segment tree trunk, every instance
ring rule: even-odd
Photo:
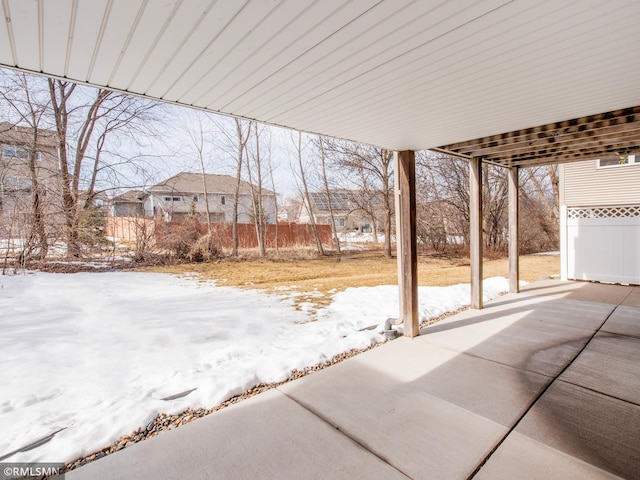
[[[298,152],[298,162],[303,189],[307,208],[317,249],[320,255],[325,255],[324,249],[320,238],[311,205],[311,197],[309,193],[303,166],[302,161],[301,138],[302,133],[299,130],[298,135],[297,154]]]
[[[274,194],[274,203],[275,215],[274,222],[275,228],[274,237],[276,255],[279,255],[279,237],[278,214],[278,204],[275,184],[273,172],[273,168],[271,156],[269,158],[269,170],[271,182],[271,186],[273,190]]]
[[[256,230],[257,232],[260,255],[262,257],[266,256],[265,233],[265,224],[263,207],[262,202],[262,175],[260,151],[258,123],[254,123],[255,130],[256,152],[257,183],[257,194]]]
[[[261,196],[262,192],[261,185],[261,173],[259,135],[258,127],[257,123],[254,123],[254,131],[256,143],[256,149],[254,158],[258,176],[257,181],[257,192],[256,189],[256,185],[254,185],[252,171],[248,156],[247,157],[247,172],[251,189],[252,205],[253,218],[260,257],[266,256],[265,240],[264,235],[264,227]]]
[[[249,135],[250,128],[248,131],[246,139],[243,133],[241,119],[235,118],[237,141],[237,153],[236,176],[236,182],[233,202],[232,219],[232,256],[238,256],[239,241],[238,238],[238,208],[242,169],[243,155]]]
[[[389,171],[391,159],[393,158],[391,152],[383,149],[381,152],[381,170],[382,190],[384,214],[384,228],[385,232],[384,251],[385,257],[391,258],[392,254],[391,247],[391,219],[392,213],[390,195],[390,184],[389,186],[390,176]]]
[[[50,94],[54,113],[58,140],[58,148],[59,162],[61,171],[62,189],[62,200],[63,214],[65,218],[65,233],[67,248],[67,255],[75,257],[80,256],[80,247],[78,239],[77,223],[76,200],[71,188],[72,182],[67,153],[67,147],[66,143],[69,114],[67,108],[67,102],[77,85],[57,80],[49,79]]]
[[[321,159],[321,164],[323,181],[327,198],[328,205],[330,216],[334,244],[335,244],[338,254],[341,254],[341,248],[340,241],[338,235],[331,198],[326,171],[325,153],[324,148],[323,139],[320,135],[318,139],[320,149]]]

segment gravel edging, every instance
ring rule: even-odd
[[[199,418],[203,417],[258,394],[331,366],[387,343],[387,340],[372,345],[364,349],[352,349],[337,355],[327,361],[319,363],[301,370],[293,369],[288,379],[280,382],[265,384],[260,384],[239,395],[234,396],[223,402],[211,408],[200,408],[194,409],[190,408],[181,413],[172,415],[161,413],[145,427],[142,427],[128,435],[121,437],[110,445],[96,452],[66,464],[65,471],[69,471],[80,467],[111,454],[166,431],[171,430]],[[419,328],[421,329],[469,309],[468,305],[447,313],[440,316],[420,323]]]
[[[181,413],[172,415],[161,413],[145,427],[142,427],[128,435],[122,437],[107,447],[66,464],[65,471],[69,471],[128,447],[166,431],[173,429],[237,403],[253,396],[323,369],[385,344],[385,340],[364,349],[352,349],[337,355],[327,361],[300,370],[294,369],[288,379],[280,382],[265,384],[260,384],[239,395],[234,396],[223,402],[211,408],[200,408],[194,409],[190,408]]]

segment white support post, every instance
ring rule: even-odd
[[[568,230],[567,223],[567,205],[560,205],[560,263],[561,261],[560,270],[560,278],[563,282],[568,280],[568,249],[567,251],[568,243],[567,234]]]

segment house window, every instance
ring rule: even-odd
[[[225,196],[221,196],[220,201],[221,201],[221,205],[225,205],[226,204],[226,200]]]
[[[22,147],[14,146],[3,146],[3,158],[7,159],[12,158],[29,159],[29,153],[28,149]]]
[[[32,187],[32,181],[30,178],[14,176],[8,176],[3,179],[2,184],[2,193],[7,195],[18,194],[27,194],[31,193]]]
[[[199,198],[197,194],[195,194],[192,196],[192,200],[195,202],[198,202]]]
[[[345,218],[341,217],[339,217],[334,219],[335,221],[335,226],[338,227],[344,227],[345,225]]]
[[[164,201],[169,202],[176,202],[181,200],[181,197],[177,196],[172,196],[174,197],[168,196],[166,197],[164,197]]]
[[[640,164],[640,155],[634,154],[632,155],[627,155],[615,156],[598,159],[598,168],[613,167],[628,165],[636,164],[636,163]]]

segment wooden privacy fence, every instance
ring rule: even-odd
[[[277,233],[278,247],[315,246],[315,240],[311,224],[285,223],[278,223],[277,228]],[[238,224],[238,238],[239,248],[258,248],[255,224]],[[212,224],[212,228],[213,234],[220,246],[224,248],[231,248],[232,244],[232,224]],[[267,224],[265,231],[266,248],[275,248],[276,234],[276,224]],[[317,225],[318,232],[321,242],[325,245],[330,245],[332,236],[331,225]],[[202,232],[206,234],[207,228],[206,224],[201,224]]]
[[[105,226],[105,235],[117,238],[121,241],[135,243],[140,235],[156,234],[155,224],[158,220],[148,218],[128,217],[108,217]],[[277,223],[277,230],[278,248],[305,246],[315,246],[315,240],[311,224],[287,223]],[[216,244],[222,248],[232,248],[232,223],[211,223],[212,231]],[[238,238],[239,248],[248,249],[258,247],[255,225],[251,224],[238,224]],[[331,225],[317,225],[319,236],[323,245],[331,245],[332,241]],[[276,224],[267,224],[265,231],[266,248],[275,248],[276,234]],[[179,232],[184,224],[176,222],[171,222],[164,225],[162,229],[157,229],[165,232]],[[197,230],[203,235],[207,233],[207,223],[196,223]]]
[[[152,239],[155,232],[155,220],[151,218],[135,217],[106,217],[105,222],[105,236],[113,237],[124,243],[131,243],[136,244],[139,238],[141,241],[143,238]]]

